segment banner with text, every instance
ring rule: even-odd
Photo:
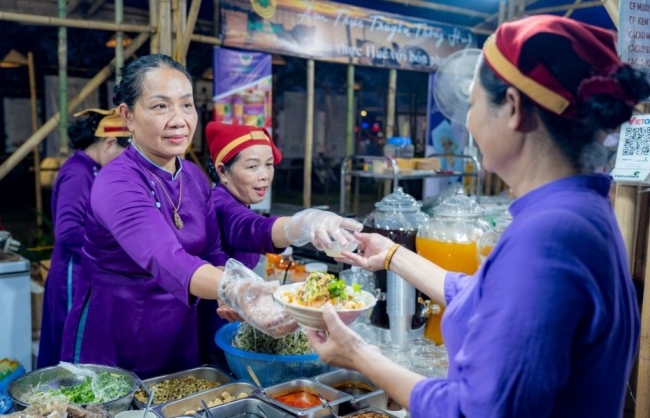
[[[450,54],[464,48],[476,46],[475,36],[469,31],[445,24],[394,15],[328,1],[302,0],[221,0],[223,45],[232,47],[258,50],[321,60],[359,65],[431,72]]]
[[[618,43],[617,48],[622,61],[636,67],[650,68],[650,0],[638,0],[636,1],[624,0],[619,1],[619,20]]]

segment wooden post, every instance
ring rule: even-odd
[[[58,31],[58,71],[59,93],[59,112],[67,117],[60,118],[59,123],[59,152],[61,156],[68,156],[67,114],[65,112],[68,100],[67,93],[67,27],[61,26]],[[66,0],[58,0],[59,10],[59,18],[66,19]]]
[[[123,40],[123,33],[121,30],[116,32],[115,37],[116,41],[115,50],[116,67],[115,76],[116,85],[120,83],[122,77],[122,73],[124,65],[124,58],[123,53],[124,49]],[[115,0],[115,23],[119,24],[123,23],[123,0]]]
[[[396,69],[389,69],[389,80],[387,102],[386,129],[385,127],[386,139],[388,139],[394,136],[395,114],[396,91],[397,77]],[[391,193],[391,180],[384,180],[383,195],[387,195]]]
[[[185,64],[186,57],[191,39],[191,36],[194,30],[198,15],[201,3],[201,0],[192,0],[186,26],[185,26],[180,46],[179,47],[179,58],[182,59],[181,63]]]
[[[346,130],[346,156],[354,155],[355,151],[355,134],[354,129],[356,112],[354,98],[354,78],[355,68],[353,64],[348,64],[347,73],[347,107]],[[346,176],[344,193],[346,202],[350,202],[351,182],[351,176]],[[351,160],[348,164],[348,170],[352,170],[352,163]]]
[[[313,136],[314,114],[314,80],[315,66],[313,58],[312,59],[307,60],[307,90],[306,117],[305,140],[304,168],[303,177],[304,181],[303,188],[303,207],[307,208],[311,207],[311,194],[312,190],[311,185],[313,150]]]
[[[617,29],[619,25],[619,0],[601,0],[603,5]]]
[[[160,31],[159,12],[158,10],[159,8],[158,0],[149,0],[149,11],[150,27],[155,28],[156,34],[151,37],[150,44],[150,53],[155,54],[159,53],[159,37],[158,35]]]
[[[171,56],[173,55],[172,40],[172,21],[171,0],[159,0],[159,20],[158,43],[159,53]]]
[[[28,52],[27,57],[27,62],[29,77],[31,114],[32,130],[33,135],[38,129],[37,99],[36,94],[36,85],[33,54],[32,52]],[[33,150],[35,181],[35,202],[37,214],[37,225],[40,229],[42,225],[43,210],[42,197],[42,193],[40,177],[40,151],[38,145],[33,148]]]

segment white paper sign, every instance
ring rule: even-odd
[[[646,68],[650,67],[650,0],[620,0],[619,5],[618,52],[622,61],[636,67]]]
[[[615,167],[611,174],[615,181],[629,183],[650,183],[650,115],[636,115],[622,125],[621,128]]]

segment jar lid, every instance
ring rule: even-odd
[[[386,196],[379,202],[375,204],[376,208],[382,211],[410,212],[419,210],[421,206],[414,197],[408,194],[404,193],[402,187],[398,187],[396,191]]]
[[[436,216],[461,217],[474,217],[482,215],[483,209],[476,201],[465,194],[464,189],[461,188],[456,190],[455,194],[445,199],[437,206],[433,210]]]
[[[500,229],[504,229],[512,222],[513,218],[509,210],[507,210],[502,213],[494,218],[495,225],[497,229],[502,230]]]

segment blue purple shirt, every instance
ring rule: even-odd
[[[514,218],[490,256],[474,276],[448,272],[445,283],[445,291],[448,304],[442,323],[442,330],[449,356],[449,371],[446,379],[426,379],[417,384],[410,396],[411,417],[613,417],[621,415],[628,377],[638,349],[639,321],[637,302],[629,271],[626,253],[614,215],[607,197],[611,179],[597,174],[565,178],[539,187],[514,202],[509,208]]]

